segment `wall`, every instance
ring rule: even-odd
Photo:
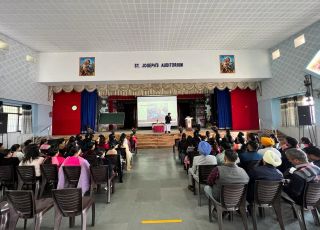
[[[48,86],[38,83],[37,83],[39,64],[26,61],[26,55],[30,55],[38,59],[38,53],[22,44],[4,35],[0,34],[0,40],[2,40],[9,44],[9,50],[0,51],[0,98],[3,98],[32,103],[39,104],[50,105],[50,102],[48,100]]]
[[[51,83],[66,82],[102,82],[111,81],[115,82],[128,81],[153,81],[157,80],[164,81],[168,79],[195,81],[201,80],[214,81],[222,80],[227,81],[238,81],[242,79],[263,79],[271,77],[269,66],[268,52],[264,50],[246,50],[236,51],[217,50],[213,51],[183,51],[161,52],[122,52],[114,53],[110,52],[82,53],[75,52],[63,53],[40,53],[40,60],[39,82]],[[79,77],[79,57],[96,57],[96,76]],[[235,54],[235,64],[236,72],[233,74],[220,74],[219,56],[223,54]],[[157,62],[161,63],[166,62],[183,62],[183,67],[179,68],[134,68],[134,63],[151,63]]]
[[[303,83],[304,77],[307,73],[305,69],[307,65],[320,48],[320,21],[319,21],[299,32],[269,50],[269,55],[271,66],[272,79],[262,81],[262,96],[258,97],[259,104],[260,118],[266,121],[266,128],[278,128],[286,134],[298,137],[299,129],[297,128],[289,128],[281,127],[280,124],[281,119],[280,112],[279,98],[299,94],[305,94],[306,90]],[[294,46],[294,39],[301,34],[304,34],[306,43],[296,48]],[[320,121],[320,100],[315,94],[315,101],[316,121]],[[275,49],[280,49],[281,58],[271,61],[271,54]],[[320,89],[320,80],[313,76],[313,89]],[[272,116],[270,120],[267,118],[267,114],[263,115],[262,111],[272,111]],[[320,131],[319,127],[316,129]]]
[[[37,82],[38,77],[39,63],[26,62],[26,55],[30,55],[38,59],[38,53],[26,46],[0,33],[0,40],[4,41],[9,44],[9,50],[0,50],[0,100],[6,103],[19,105],[26,104],[32,104],[33,124],[33,134],[29,134],[23,135],[19,133],[9,133],[8,135],[4,135],[4,139],[3,141],[6,147],[16,143],[21,143],[34,135],[48,135],[48,133],[39,133],[43,127],[51,124],[51,119],[48,115],[48,111],[51,111],[51,103],[48,99],[48,87],[45,85]]]

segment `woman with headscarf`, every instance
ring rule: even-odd
[[[198,179],[198,166],[201,165],[217,165],[217,161],[215,156],[211,155],[210,154],[212,149],[210,144],[205,141],[201,141],[198,146],[198,150],[200,154],[199,156],[195,156],[193,159],[193,164],[192,168],[189,169],[189,184],[188,188],[192,191],[194,190],[194,188],[192,184],[192,178]]]

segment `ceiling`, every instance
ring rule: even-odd
[[[240,49],[266,49],[271,47],[320,19],[320,0],[289,0],[285,1],[277,0],[76,0],[0,0],[0,32],[41,52],[92,51],[155,51],[184,50]]]

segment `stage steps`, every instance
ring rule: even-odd
[[[137,133],[138,145],[138,149],[145,149],[164,148],[172,148],[174,141],[176,138],[180,138],[180,134],[177,133],[173,134],[141,134]]]

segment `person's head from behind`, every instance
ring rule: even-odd
[[[194,131],[194,137],[199,137],[200,133],[199,135],[199,131],[195,130],[197,131]]]
[[[186,136],[187,138],[186,133],[182,133],[181,139],[184,140],[186,140]]]
[[[46,138],[42,138],[40,142],[40,146],[47,143],[47,139]]]
[[[279,143],[278,138],[274,135],[276,134],[271,133],[273,134],[270,134],[270,138],[272,138],[273,139],[275,143]]]
[[[59,152],[59,146],[57,145],[52,145],[48,150],[48,155],[52,157],[58,156]]]
[[[192,146],[193,144],[193,140],[192,136],[189,135],[187,138],[187,142],[188,146]]]
[[[268,165],[266,164],[273,166],[273,167],[277,167],[281,165],[282,163],[282,161],[280,157],[276,153],[271,150],[267,150],[264,154],[263,157],[263,161],[264,165]]]
[[[320,160],[320,149],[318,147],[312,146],[308,146],[310,147],[306,147],[304,150],[307,155],[308,159],[311,161],[315,161]]]
[[[168,116],[172,115],[170,114],[172,113],[168,113]]]
[[[254,141],[249,141],[247,144],[247,149],[249,152],[253,152],[257,151],[258,147],[258,143]]]
[[[67,155],[70,156],[78,156],[82,153],[81,152],[80,146],[75,143],[73,144],[72,144],[68,150],[68,151]]]
[[[206,156],[210,155],[212,149],[211,145],[207,142],[205,141],[201,141],[200,143],[199,141],[198,148],[199,153],[205,156]]]
[[[308,159],[306,153],[300,149],[292,148],[293,149],[288,149],[285,153],[286,156],[289,162],[296,166],[297,165],[308,163]]]
[[[23,160],[23,162],[31,161],[38,158],[40,154],[38,145],[36,144],[30,144],[26,146],[24,150],[25,156]]]
[[[25,147],[32,143],[32,140],[26,140],[24,143],[24,147]]]
[[[295,138],[288,136],[286,137],[285,138],[285,143],[288,148],[296,148],[298,144],[298,142]]]
[[[229,149],[225,151],[224,162],[227,163],[235,163],[237,161],[238,155],[237,153],[230,149]]]
[[[15,144],[11,146],[10,151],[13,153],[19,151],[21,151],[21,148],[19,144]]]
[[[10,151],[10,149],[3,149],[2,155],[6,158],[11,158],[13,156],[13,152]]]
[[[226,135],[231,135],[230,130],[231,129],[226,129]]]
[[[77,142],[78,141],[81,141],[82,140],[82,136],[79,134],[77,134],[75,138]]]
[[[206,136],[208,138],[210,138],[211,134],[210,136],[210,131],[206,131],[205,137]]]
[[[223,138],[221,144],[222,149],[225,150],[230,150],[232,147],[230,143],[225,139],[227,138]]]
[[[105,144],[106,140],[105,136],[104,135],[100,135],[99,138],[99,144]]]
[[[87,145],[87,150],[94,150],[95,148],[95,143],[93,142],[89,142]]]
[[[273,139],[269,137],[263,136],[260,141],[261,145],[265,147],[271,147],[275,144]]]
[[[302,144],[306,147],[310,146],[311,144],[312,146],[312,143],[309,138],[305,137],[302,137],[300,143],[301,141],[301,145]]]
[[[76,141],[76,138],[74,136],[70,136],[69,141],[68,139],[68,143],[72,143]]]

